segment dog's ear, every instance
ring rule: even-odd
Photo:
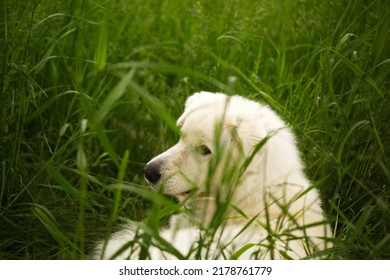
[[[253,151],[254,147],[267,137],[267,133],[266,130],[259,120],[255,119],[250,119],[250,120],[242,118],[238,116],[234,119],[227,122],[227,127],[231,134],[232,141],[245,155],[249,155]]]
[[[187,117],[192,113],[201,107],[209,106],[213,103],[209,101],[216,96],[216,94],[208,92],[197,92],[199,93],[195,93],[189,97],[187,99],[185,103],[185,108],[183,114],[179,117],[177,121],[177,125],[181,127],[184,123]]]

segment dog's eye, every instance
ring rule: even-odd
[[[211,150],[205,145],[200,145],[198,149],[200,154],[205,156],[208,155],[212,154]]]

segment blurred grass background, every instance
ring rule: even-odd
[[[59,1],[47,0],[15,1],[3,0],[0,6],[0,259],[76,259],[85,258],[93,243],[113,228],[124,218],[143,219],[152,202],[164,201],[144,193],[147,186],[142,173],[143,166],[151,158],[176,142],[178,137],[174,121],[181,113],[186,97],[196,91],[220,91],[245,96],[268,104],[290,123],[296,133],[310,179],[317,183],[323,196],[324,206],[334,229],[336,242],[331,259],[390,259],[390,175],[389,162],[390,128],[389,76],[390,66],[390,3],[385,0],[328,1],[312,0],[247,1],[243,0],[190,1],[154,0]],[[123,182],[135,188],[109,188],[110,184]]]

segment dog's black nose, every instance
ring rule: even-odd
[[[155,184],[159,181],[161,177],[160,168],[160,164],[157,162],[151,162],[147,164],[146,165],[144,168],[144,173],[145,177],[151,184]]]

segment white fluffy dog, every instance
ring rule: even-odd
[[[303,172],[303,165],[297,149],[294,136],[288,126],[268,107],[239,96],[229,96],[219,93],[200,92],[193,95],[187,99],[184,112],[176,123],[181,129],[181,138],[177,144],[151,160],[144,169],[146,179],[156,188],[161,185],[165,194],[176,197],[188,211],[172,216],[169,228],[161,231],[158,239],[173,245],[183,257],[195,259],[274,259],[318,257],[316,253],[328,247],[327,239],[331,237],[330,226],[326,223],[320,204],[318,191],[312,187]],[[95,258],[139,258],[140,247],[126,248],[126,244],[130,244],[137,229],[129,227],[112,236],[107,242],[102,242],[98,247]],[[177,255],[163,250],[159,245],[149,247],[148,252],[151,259],[176,259]]]

